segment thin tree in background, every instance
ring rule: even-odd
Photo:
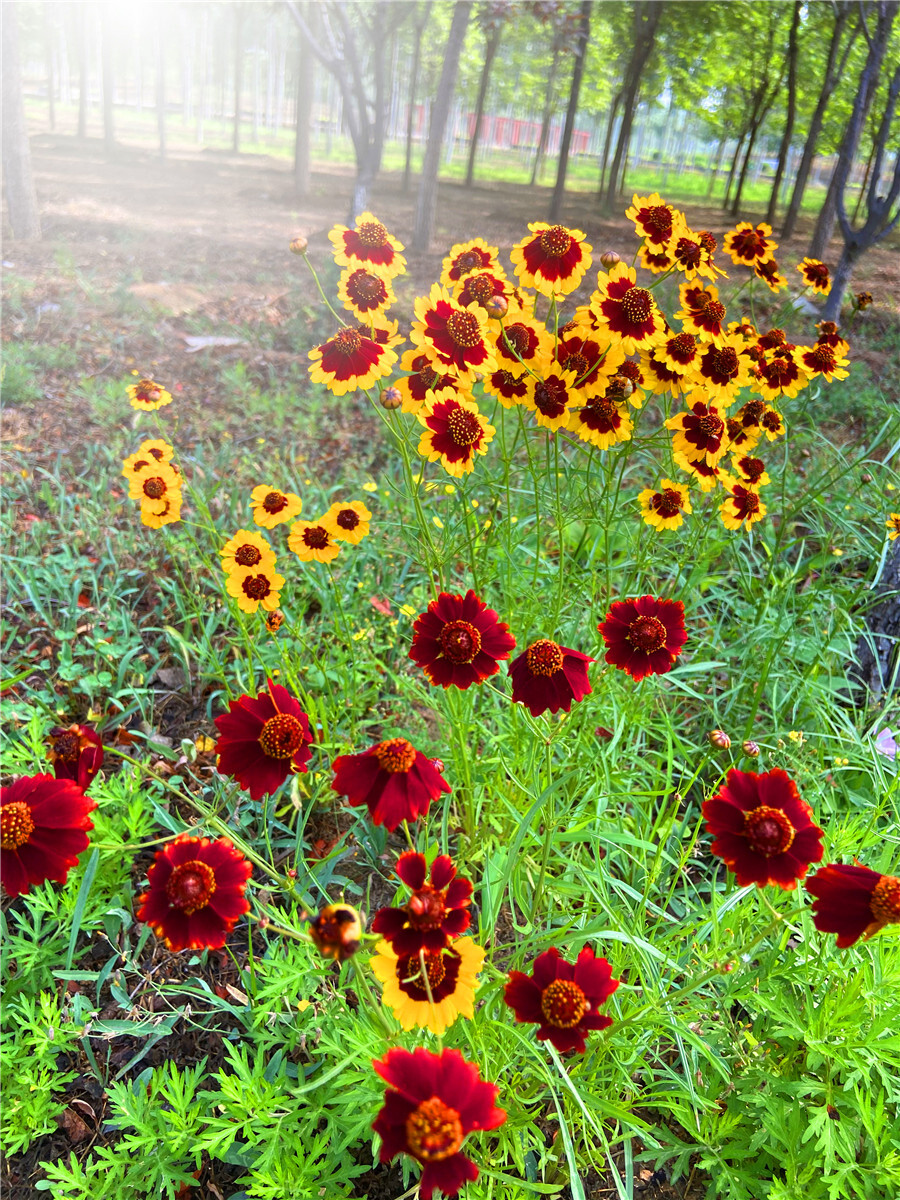
[[[848,58],[860,28],[859,24],[850,27],[846,43],[841,52],[841,42],[852,13],[856,7],[854,0],[838,0],[832,5],[834,21],[821,88],[810,122],[788,209],[781,231],[782,238],[789,238],[794,231],[823,125],[827,105],[839,81],[843,78]]]
[[[444,55],[441,75],[432,109],[430,125],[418,196],[413,243],[413,250],[424,254],[428,249],[433,229],[437,194],[437,180],[441,150],[457,77],[459,61],[472,7],[470,0],[456,0]]]
[[[88,23],[90,11],[87,4],[82,4],[75,8],[77,31],[76,35],[79,73],[79,99],[77,133],[78,139],[85,139],[87,134],[87,119],[89,99],[89,42]]]
[[[15,239],[40,239],[41,227],[31,166],[30,148],[27,131],[21,82],[18,30],[18,4],[7,0],[4,10],[2,45],[2,161],[9,222]]]
[[[510,0],[485,0],[479,11],[478,19],[486,38],[485,52],[479,84],[465,180],[465,187],[471,187],[473,182],[475,162],[480,136],[488,85],[492,68],[500,43],[505,23],[510,14]]]
[[[298,28],[296,119],[293,174],[296,194],[303,199],[309,196],[311,188],[311,124],[314,95],[314,56],[302,30]],[[315,15],[313,7],[308,2],[305,6],[305,17],[314,27]]]
[[[574,15],[567,10],[562,0],[534,0],[530,7],[531,14],[542,24],[550,26],[553,32],[551,66],[545,85],[544,105],[539,136],[530,183],[534,187],[539,180],[549,141],[549,133],[556,100],[556,83],[560,62],[572,33]]]
[[[115,150],[114,107],[114,90],[112,29],[115,10],[111,4],[105,3],[101,10],[100,35],[102,98],[104,142],[106,153],[112,155]]]
[[[748,117],[743,136],[747,139],[742,164],[734,194],[727,204],[728,190],[722,206],[734,216],[738,215],[742,196],[758,134],[781,89],[786,65],[785,60],[775,55],[776,36],[782,11],[775,4],[766,7],[766,38],[760,54],[755,57],[759,72],[751,87],[747,100]]]
[[[583,0],[580,9],[579,26],[576,41],[573,75],[560,149],[556,182],[550,203],[549,218],[552,223],[558,221],[562,211],[569,154],[589,41],[592,0]]]
[[[243,6],[235,3],[234,8],[234,103],[232,149],[235,154],[239,153],[240,146],[241,101],[244,49],[242,34],[244,15]]]
[[[798,35],[800,18],[804,5],[804,0],[795,0],[789,33],[787,62],[788,66],[788,88],[784,129],[779,149],[777,164],[766,216],[766,222],[774,226],[777,211],[778,197],[790,150],[796,113],[797,87]]]
[[[414,31],[413,61],[409,88],[406,133],[406,146],[403,185],[404,194],[409,191],[411,176],[412,148],[416,101],[421,60],[421,46],[425,28],[430,16],[433,0],[427,0],[423,5],[416,4],[416,18],[413,25]]]
[[[622,100],[622,119],[614,157],[607,182],[605,198],[603,202],[604,211],[611,214],[617,207],[621,180],[624,174],[625,160],[627,154],[642,76],[654,45],[657,30],[665,5],[651,0],[633,0],[632,53],[625,71],[625,82]]]
[[[809,257],[822,259],[833,234],[837,215],[839,191],[845,184],[857,152],[864,124],[877,92],[879,74],[892,24],[898,8],[897,0],[877,0],[865,10],[860,10],[863,33],[869,48],[853,107],[838,153],[838,159],[825,200],[819,213],[809,250]],[[876,18],[876,28],[873,35],[868,28],[868,19],[874,14]]]
[[[165,10],[161,7],[157,10],[156,31],[156,64],[155,97],[160,160],[166,160],[165,85],[165,31],[166,23]]]

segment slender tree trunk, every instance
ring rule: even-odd
[[[55,75],[54,68],[53,41],[49,10],[49,4],[45,1],[42,6],[42,27],[45,55],[47,81],[48,115],[49,127],[52,132],[56,126],[55,117]]]
[[[531,182],[532,187],[538,183],[548,145],[550,128],[555,100],[555,90],[561,52],[558,35],[554,40],[553,53],[550,72],[546,84],[545,103],[543,111],[539,139],[532,171]]]
[[[18,3],[7,1],[4,7],[3,36],[0,43],[2,58],[2,163],[9,221],[15,239],[39,239],[41,235],[40,221],[31,167],[30,148],[27,131],[21,83],[18,37]]]
[[[102,96],[104,135],[104,142],[106,153],[112,155],[115,151],[114,111],[113,107],[114,93],[112,27],[114,8],[107,2],[101,9],[101,40],[100,44],[101,54]]]
[[[728,212],[732,185],[734,181],[738,164],[741,158],[745,138],[748,136],[749,128],[744,128],[740,133],[731,163],[722,202],[722,208],[723,212]]]
[[[863,178],[853,213],[852,220],[854,223],[857,221],[863,200],[868,187],[872,167],[877,151],[877,143],[874,136],[873,136],[871,149],[867,160]]]
[[[608,215],[613,212],[617,204],[621,178],[628,150],[638,94],[643,73],[654,44],[657,27],[664,7],[663,3],[655,3],[650,0],[634,0],[634,32],[632,56],[625,73],[626,84],[623,96],[623,115],[614,158],[608,181],[604,207]]]
[[[471,11],[471,4],[466,0],[455,0],[450,31],[445,49],[442,71],[431,115],[430,127],[418,197],[413,242],[413,249],[421,254],[427,251],[433,230],[437,193],[437,179],[442,145],[452,100],[461,52]]]
[[[165,91],[165,56],[164,39],[165,21],[164,10],[161,6],[157,11],[156,50],[156,109],[160,160],[165,161],[166,157]]]
[[[859,26],[852,30],[839,67],[837,65],[841,39],[851,11],[850,3],[845,3],[838,5],[826,66],[823,84],[812,116],[791,199],[781,232],[782,239],[788,239],[794,231],[814,158],[818,141],[824,121],[826,108],[844,68],[848,56],[859,30]]]
[[[602,154],[598,196],[603,197],[608,161],[616,115],[623,95],[621,87],[613,97],[609,110]]]
[[[573,75],[559,155],[556,184],[551,198],[549,216],[550,222],[558,222],[562,209],[569,154],[589,41],[592,0],[582,0],[573,71]]]
[[[485,51],[485,56],[480,79],[476,105],[475,122],[471,137],[465,182],[465,187],[471,187],[473,182],[475,161],[478,146],[488,84],[494,59],[499,47],[502,31],[502,24],[498,24],[496,28],[488,35]]]
[[[85,139],[87,134],[87,118],[89,98],[89,35],[88,28],[89,10],[85,3],[79,7],[77,19],[77,35],[79,78],[79,101],[77,135],[79,139]]]
[[[795,0],[789,35],[788,54],[788,90],[785,125],[779,151],[776,170],[765,221],[771,225],[775,223],[779,193],[790,149],[796,111],[797,75],[798,41],[797,35],[803,0]]]
[[[298,29],[296,124],[294,154],[294,183],[297,196],[307,198],[311,189],[311,121],[314,96],[314,57],[302,31]],[[310,11],[311,7],[308,3],[305,7],[307,20],[315,20],[315,13]]]
[[[836,163],[831,176],[825,199],[818,215],[808,253],[810,257],[821,259],[825,253],[833,234],[836,221],[837,205],[837,186],[838,164]]]
[[[712,197],[717,177],[720,170],[725,147],[727,140],[727,134],[720,138],[718,149],[714,167],[708,183],[706,197],[708,200]]]
[[[427,0],[422,17],[415,24],[413,61],[409,92],[406,133],[406,149],[403,182],[403,190],[406,194],[410,189],[413,133],[415,109],[421,58],[421,44],[425,28],[430,15],[432,0]]]
[[[760,121],[753,124],[750,130],[748,143],[737,185],[729,211],[733,217],[738,214],[742,193],[757,135],[762,123],[762,118]]]
[[[244,14],[240,4],[235,4],[234,9],[234,33],[235,37],[234,54],[234,108],[232,149],[235,154],[239,153],[240,149],[241,100],[244,48],[242,35]]]

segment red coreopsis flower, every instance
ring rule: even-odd
[[[149,890],[140,897],[137,918],[149,926],[172,950],[221,948],[240,917],[249,910],[249,903],[244,894],[252,869],[251,865],[227,839],[214,840],[187,836],[179,838],[160,849],[148,873]]]
[[[624,364],[624,352],[620,345],[606,343],[599,339],[590,337],[582,327],[566,332],[560,331],[557,342],[555,356],[561,370],[574,373],[577,389],[588,398],[606,394],[611,380]]]
[[[529,645],[525,651],[509,664],[508,670],[512,683],[512,701],[523,703],[535,717],[545,712],[569,711],[573,701],[578,702],[592,692],[588,677],[588,665],[595,659],[547,639],[539,639]]]
[[[512,289],[502,272],[495,270],[479,271],[468,275],[458,288],[457,297],[458,303],[465,307],[475,304],[486,310],[490,314],[492,307],[499,299],[508,306],[508,297],[511,293]]]
[[[485,454],[496,430],[480,412],[472,397],[441,392],[431,399],[426,400],[416,415],[418,420],[425,428],[420,438],[418,452],[431,462],[439,460],[449,474],[457,479],[473,471],[476,456]]]
[[[722,411],[714,404],[707,404],[696,398],[704,393],[699,389],[689,396],[690,411],[679,413],[665,422],[666,427],[676,431],[673,441],[673,451],[696,459],[704,456],[709,466],[716,466],[729,447],[727,429]]]
[[[397,300],[388,277],[377,271],[362,267],[346,268],[341,276],[338,288],[338,295],[343,304],[362,322],[381,314]],[[368,334],[368,330],[364,327],[358,331]]]
[[[719,507],[720,518],[726,529],[737,530],[743,526],[748,533],[753,525],[765,517],[767,508],[755,489],[735,482],[728,486],[729,496]]]
[[[727,407],[742,388],[750,384],[752,363],[744,354],[745,344],[738,335],[728,334],[724,340],[704,346],[693,376],[694,383],[712,400]]]
[[[867,940],[886,925],[900,923],[900,878],[881,874],[857,863],[853,865],[834,863],[820,868],[805,883],[805,889],[817,898],[812,906],[813,923],[820,932],[837,934],[836,947],[844,949],[861,939]]]
[[[268,691],[260,692],[256,698],[245,695],[229,702],[229,712],[219,715],[214,722],[220,734],[216,748],[219,772],[234,777],[242,788],[249,791],[251,799],[255,801],[277,789],[291,773],[305,773],[311,753],[309,746],[312,740],[308,718],[298,703],[285,688],[267,680]]]
[[[624,354],[629,355],[640,349],[664,340],[666,335],[665,321],[650,291],[637,286],[635,270],[621,262],[616,264],[608,275],[602,272],[598,276],[598,290],[591,296],[590,311],[604,329],[618,337]]]
[[[636,233],[645,240],[648,247],[659,253],[667,249],[675,233],[683,224],[683,219],[680,213],[664,202],[660,194],[654,193],[644,198],[634,193],[632,200],[632,205],[625,213],[626,218],[634,222]]]
[[[491,373],[482,381],[485,392],[496,397],[504,407],[508,409],[523,401],[528,391],[525,374],[519,375],[512,370],[502,368]]]
[[[578,287],[590,265],[592,247],[587,243],[583,231],[540,222],[529,223],[530,235],[511,249],[510,257],[522,285],[533,288],[544,295],[568,295]]]
[[[584,946],[574,965],[564,960],[553,946],[534,961],[532,976],[512,970],[504,992],[504,1001],[514,1011],[517,1022],[538,1024],[537,1039],[549,1041],[560,1052],[570,1051],[585,1052],[585,1040],[588,1033],[609,1027],[613,1020],[598,1010],[617,989],[620,981],[613,978],[610,963],[604,958],[597,959],[590,947]]]
[[[337,265],[354,268],[361,266],[372,267],[390,279],[405,271],[406,261],[401,252],[404,248],[402,244],[389,234],[384,225],[370,212],[364,212],[357,218],[355,230],[338,224],[328,235],[333,245],[333,256]]]
[[[389,940],[397,956],[417,956],[420,950],[438,954],[469,927],[471,920],[470,907],[473,888],[470,881],[458,875],[451,859],[445,855],[438,856],[432,864],[429,881],[426,860],[422,854],[410,851],[400,855],[395,872],[412,893],[403,906],[382,908],[374,916],[371,929]]]
[[[724,344],[726,335],[724,325],[726,310],[718,298],[718,289],[711,285],[702,286],[696,282],[680,284],[679,295],[682,308],[674,314],[676,318],[682,321],[684,332],[692,333],[703,341]]]
[[[83,790],[87,789],[101,768],[103,761],[103,749],[100,737],[90,726],[73,724],[67,728],[55,727],[45,740],[48,756],[57,779],[71,779]]]
[[[499,621],[497,612],[487,606],[470,588],[465,596],[441,593],[415,621],[409,657],[421,667],[433,685],[446,688],[453,686],[465,689],[498,672],[500,661],[508,658],[516,643],[506,624]]]
[[[553,340],[543,323],[521,314],[516,319],[505,324],[495,340],[496,357],[498,365],[517,378],[526,374],[530,368],[534,369],[538,363],[552,353]]]
[[[488,325],[488,318],[483,308],[475,303],[465,307],[452,298],[447,290],[434,283],[428,296],[420,297],[415,301],[415,319],[410,334],[411,341],[429,356],[435,370],[453,374],[461,382],[471,382],[474,377],[495,369],[497,364]]]
[[[820,374],[828,383],[834,378],[843,379],[848,377],[848,371],[841,369],[849,365],[848,360],[837,356],[833,348],[826,344],[817,343],[811,347],[798,347],[802,367],[812,378]]]
[[[418,1190],[422,1200],[431,1200],[436,1189],[454,1198],[464,1183],[478,1178],[478,1167],[459,1150],[471,1131],[495,1129],[507,1119],[505,1111],[494,1106],[499,1088],[481,1080],[477,1066],[466,1061],[458,1050],[446,1050],[438,1054],[419,1048],[412,1052],[394,1047],[380,1060],[373,1060],[374,1069],[388,1085],[383,1106],[372,1126],[382,1139],[380,1162],[387,1163],[403,1152],[411,1156],[423,1167]]]
[[[754,274],[765,282],[772,292],[776,294],[788,285],[788,280],[779,271],[779,266],[775,259],[771,258],[767,261],[755,263]]]
[[[400,369],[413,372],[408,376],[397,379],[395,385],[401,393],[402,411],[412,413],[418,412],[425,400],[448,388],[455,389],[457,381],[456,376],[436,371],[433,363],[429,356],[413,347],[406,351],[400,361]]]
[[[411,821],[426,813],[432,801],[452,790],[430,760],[405,739],[397,737],[383,741],[360,753],[339,756],[331,766],[336,774],[331,786],[339,794],[347,797],[351,805],[366,805],[374,823],[393,831],[404,821]]]
[[[764,262],[772,258],[777,245],[771,238],[772,230],[769,225],[762,223],[755,226],[745,221],[737,225],[735,229],[726,234],[723,245],[724,250],[730,255],[735,265],[743,265],[753,267],[759,262]]]
[[[442,262],[442,271],[439,282],[447,288],[453,288],[474,272],[489,271],[499,274],[499,252],[497,248],[490,246],[479,237],[466,242],[455,244]]]
[[[94,827],[88,815],[97,805],[73,780],[39,774],[21,778],[0,791],[0,880],[7,894],[12,897],[28,892],[30,887],[48,880],[65,883],[69,870],[77,865],[78,857],[88,846],[88,831]]]
[[[671,669],[687,640],[684,618],[684,604],[680,601],[666,600],[647,595],[612,603],[605,620],[597,626],[607,646],[605,661],[624,671],[638,681],[649,675],[666,673]]]
[[[338,331],[334,336],[309,352],[311,363],[308,369],[311,381],[324,384],[336,397],[359,389],[365,389],[388,374],[397,360],[397,354],[390,346],[382,344],[348,326]]]
[[[812,863],[821,861],[823,830],[814,823],[809,805],[801,799],[796,785],[781,768],[762,774],[731,769],[721,790],[701,805],[708,832],[715,836],[710,851],[724,860],[729,869],[734,872],[739,886],[775,884],[786,890],[795,889],[797,879],[802,879]]]
[[[769,354],[761,358],[756,367],[755,376],[751,380],[750,389],[764,397],[768,401],[774,401],[781,397],[795,398],[810,382],[810,373],[802,362],[795,346],[780,346]]]
[[[829,294],[831,287],[831,281],[828,266],[822,262],[811,258],[804,258],[802,262],[797,265],[797,269],[800,273],[806,285],[810,287],[814,292],[824,295]]]

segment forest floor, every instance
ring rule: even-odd
[[[214,430],[241,442],[267,430],[248,426],[239,398],[227,394],[227,371],[239,365],[258,386],[286,392],[306,375],[307,352],[320,338],[323,307],[302,260],[288,254],[288,242],[299,233],[308,238],[310,259],[331,279],[329,228],[345,220],[353,181],[349,170],[315,170],[309,198],[297,200],[289,167],[264,157],[213,152],[181,153],[162,164],[151,152],[123,147],[109,160],[100,142],[40,134],[32,143],[35,178],[43,224],[42,242],[5,242],[3,334],[6,360],[4,430],[6,470],[25,461],[33,473],[52,468],[75,481],[90,467],[95,446],[111,441],[111,420],[125,427],[130,416],[123,392],[132,372],[150,373],[187,401],[179,438],[185,449]],[[408,256],[409,274],[395,282],[401,328],[408,328],[414,297],[428,291],[451,244],[477,236],[500,248],[502,256],[526,233],[528,222],[546,219],[550,189],[480,183],[472,189],[442,184],[431,253]],[[900,331],[900,268],[896,245],[885,244],[864,257],[852,286],[872,292],[876,304],[865,316],[852,357],[865,362],[873,379],[887,377]],[[349,400],[330,406],[317,443],[307,448],[306,471],[336,471],[349,453],[370,460],[377,421]],[[636,244],[630,221],[599,217],[595,198],[581,195],[567,201],[561,221],[584,231],[596,254],[609,247],[629,259]],[[9,1197],[32,1195],[36,1162],[83,1149],[83,1124],[68,1123],[8,1165]],[[370,207],[402,243],[411,241],[416,192],[404,193],[398,176],[379,180]],[[644,1170],[635,1181],[635,1195],[645,1200],[700,1200],[705,1182],[669,1184],[664,1174]],[[186,1030],[181,1048],[168,1038],[156,1052],[186,1064],[217,1051]],[[373,1200],[387,1200],[400,1192],[397,1168],[374,1171],[358,1183]],[[777,255],[792,283],[810,236],[808,221]],[[690,224],[721,236],[733,223],[717,208],[689,207]],[[227,1196],[231,1180],[222,1176],[223,1164],[212,1164],[193,1196]],[[84,402],[86,380],[121,392],[119,407]],[[611,1178],[585,1180],[588,1200],[603,1200],[616,1194]],[[209,966],[211,984],[224,985],[224,964],[213,954]],[[75,1082],[72,1098],[89,1105],[103,1101]],[[197,337],[234,338],[230,346],[197,347]],[[174,742],[195,732],[186,714],[184,729],[165,729]],[[100,1121],[90,1144],[104,1144]],[[826,261],[835,264],[840,246],[835,242]],[[583,291],[589,295],[596,274],[590,271]]]

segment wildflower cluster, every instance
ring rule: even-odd
[[[145,440],[137,451],[123,461],[122,473],[129,483],[129,498],[139,500],[142,523],[151,528],[158,528],[181,520],[183,479],[180,470],[173,461],[174,448],[163,440]],[[170,398],[166,403],[172,400],[168,392],[162,393]],[[149,382],[144,379],[138,387]]]

